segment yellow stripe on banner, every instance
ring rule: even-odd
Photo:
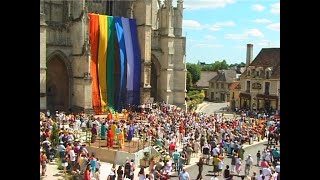
[[[98,59],[98,76],[100,88],[101,105],[102,111],[103,112],[105,112],[107,104],[107,71],[106,73],[107,67],[107,60],[106,62],[107,54],[107,44],[108,42],[107,37],[108,33],[108,29],[107,24],[108,26],[107,17],[108,16],[103,15],[99,15],[99,40]]]

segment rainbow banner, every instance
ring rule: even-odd
[[[117,34],[117,38],[119,45],[120,63],[120,85],[118,102],[117,107],[118,112],[120,112],[122,109],[123,105],[124,85],[125,71],[125,61],[126,53],[125,49],[124,34],[121,19],[120,17],[114,17],[116,30]]]
[[[114,82],[115,80],[114,76],[115,62],[115,34],[114,36],[115,30],[115,26],[113,18],[113,16],[108,16],[108,40],[107,59],[107,83],[108,91],[107,95],[108,109],[111,109],[109,110],[114,111],[115,109],[115,98],[114,100],[115,94]]]
[[[122,18],[122,23],[124,31],[124,36],[126,51],[126,57],[127,61],[126,68],[127,66],[126,87],[127,92],[126,95],[126,104],[133,104],[133,86],[134,68],[134,57],[132,41],[130,26],[129,19],[127,18]]]
[[[140,91],[141,73],[141,59],[140,48],[138,40],[138,36],[137,29],[136,20],[134,19],[130,19],[129,21],[132,38],[133,51],[134,57],[134,68],[133,73],[134,71],[133,82],[133,105],[139,105],[140,103]]]
[[[107,102],[107,54],[107,49],[108,41],[107,37],[108,33],[108,27],[107,29],[108,24],[107,20],[107,16],[101,15],[99,15],[99,42],[98,61],[98,71],[99,83],[100,91],[101,111],[105,113]]]
[[[92,77],[92,101],[95,114],[101,114],[108,110],[121,112],[123,107],[127,105],[140,105],[141,58],[136,23],[136,20],[122,17],[116,17],[89,13],[89,37],[91,52],[90,72]]]
[[[89,14],[90,19],[89,24],[89,38],[91,50],[91,54],[90,71],[92,79],[92,96],[93,108],[95,113],[98,114],[101,112],[101,104],[98,76],[98,54],[99,34],[99,15],[95,14]]]

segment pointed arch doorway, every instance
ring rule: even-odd
[[[54,52],[48,57],[47,62],[47,76],[46,78],[47,82],[46,86],[47,102],[47,109],[48,109],[52,112],[56,111],[55,110],[68,112],[69,111],[71,106],[70,93],[70,88],[71,84],[70,79],[71,67],[66,57],[62,52]]]

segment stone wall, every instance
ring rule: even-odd
[[[144,156],[144,152],[151,152],[151,154],[153,154],[157,153],[155,149],[152,147],[147,147],[135,153],[130,153],[122,151],[111,150],[106,148],[91,147],[87,147],[87,149],[90,154],[93,152],[97,155],[95,156],[98,157],[101,161],[106,162],[113,164],[114,163],[118,165],[123,164],[125,163],[126,159],[126,158],[133,159],[134,159],[135,163],[137,166],[137,168],[140,164],[140,158],[141,160]]]
[[[40,110],[44,110],[47,108],[46,95],[46,29],[45,16],[44,14],[40,14]]]

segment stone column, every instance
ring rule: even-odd
[[[173,88],[174,90],[174,104],[183,109],[186,109],[186,104],[185,100],[186,94],[186,78],[187,74],[186,63],[185,57],[186,59],[185,49],[186,41],[185,37],[175,37],[174,40],[175,56],[173,64],[174,64],[174,70],[176,78],[175,79]]]
[[[85,0],[81,0],[77,1],[73,1],[71,12],[72,16],[78,20],[73,22],[71,28],[72,50],[72,58],[73,76],[74,80],[73,89],[74,89],[72,101],[74,108],[78,110],[83,110],[86,112],[93,112],[92,105],[92,81],[90,71],[90,66],[91,58],[90,54],[89,35],[89,20],[86,9],[85,4]]]
[[[142,86],[140,89],[141,93],[141,97],[140,99],[141,103],[145,103],[150,98],[151,94],[151,87],[150,83],[151,73],[151,33],[152,29],[151,8],[151,1],[140,0],[136,0],[134,3],[134,13],[133,15],[137,22],[137,28],[140,47],[141,53],[141,82]]]
[[[47,70],[46,63],[46,30],[47,26],[45,22],[45,14],[41,13],[40,14],[40,110],[45,110],[47,109],[47,105],[46,86],[46,68]]]

